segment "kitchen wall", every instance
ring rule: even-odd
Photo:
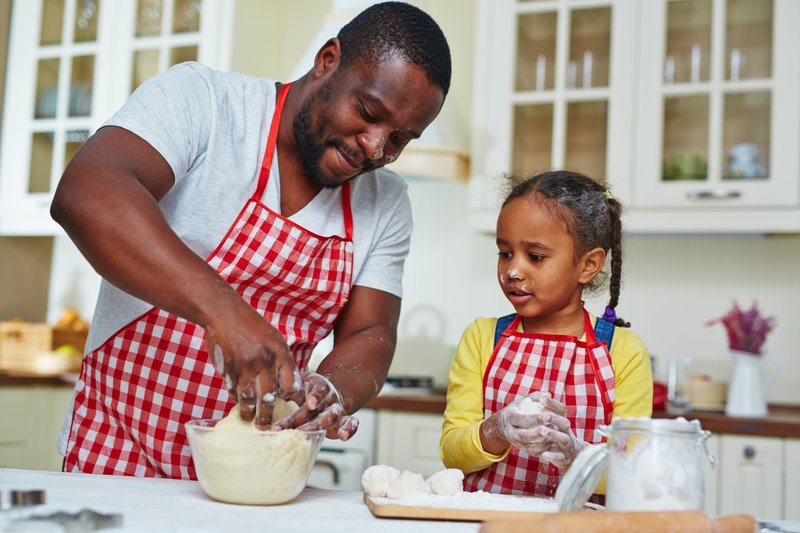
[[[767,342],[766,351],[782,360],[782,370],[769,395],[769,401],[800,405],[800,349],[790,334],[796,321],[800,289],[797,266],[800,262],[800,236],[760,237],[736,236],[629,236],[627,240],[620,314],[630,321],[657,358],[659,377],[664,377],[668,357],[683,355],[693,356],[693,369],[726,380],[730,370],[723,327],[703,324],[728,310],[734,298],[747,307],[756,299],[764,312],[777,317],[777,327]],[[416,226],[406,272],[403,308],[399,329],[400,341],[391,374],[433,375],[439,385],[444,384],[453,350],[464,328],[478,315],[488,316],[511,312],[497,286],[494,274],[496,255],[493,236],[474,232],[468,227],[466,185],[459,183],[408,179]],[[303,43],[315,35],[333,1],[313,0],[314,9],[306,11],[309,2],[238,0],[232,69],[287,80],[307,50]],[[469,137],[465,124],[470,124],[474,14],[474,0],[422,0],[413,2],[429,12],[440,22],[451,44],[454,64],[453,87],[441,115],[440,127],[451,142],[464,144]],[[91,317],[98,279],[66,238],[56,238],[47,317],[53,321],[65,305],[74,305]],[[16,259],[8,254],[0,238],[0,306],[2,314],[10,301],[17,310],[29,299],[42,299],[35,291],[48,284],[47,275],[32,271],[35,265],[49,265],[48,246],[38,242],[13,239]],[[606,295],[587,300],[590,311],[602,312]],[[12,280],[33,278],[27,286]]]

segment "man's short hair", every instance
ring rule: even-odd
[[[337,36],[341,46],[341,66],[346,67],[359,60],[375,65],[392,56],[399,54],[411,63],[424,71],[431,82],[440,87],[445,96],[449,89],[451,74],[451,60],[449,46],[443,33],[438,25],[427,13],[416,7],[403,2],[384,2],[367,8],[341,29]]]

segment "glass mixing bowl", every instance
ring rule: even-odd
[[[277,431],[261,431],[254,428],[230,428],[215,431],[217,420],[191,420],[185,426],[198,479],[205,493],[215,500],[238,504],[261,505],[281,504],[290,501],[299,495],[305,486],[325,436],[326,430],[304,431],[292,429]]]

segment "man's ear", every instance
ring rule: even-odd
[[[583,284],[588,284],[600,271],[604,265],[606,254],[602,248],[597,247],[588,251],[582,256],[580,265],[581,267],[579,282]]]
[[[324,77],[335,71],[339,65],[341,57],[340,39],[334,37],[330,39],[320,48],[315,57],[314,64],[312,71],[313,75],[318,78]]]

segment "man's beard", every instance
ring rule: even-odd
[[[326,188],[336,188],[343,184],[334,180],[325,175],[321,168],[322,157],[326,149],[331,148],[337,149],[349,155],[353,152],[340,137],[332,137],[320,143],[315,139],[323,139],[328,125],[328,118],[322,113],[318,114],[318,123],[315,129],[313,125],[311,105],[319,100],[322,110],[331,100],[330,80],[321,88],[319,93],[306,100],[300,108],[293,121],[293,129],[300,159],[304,172],[318,184]],[[370,164],[369,168],[363,168],[355,175],[359,175],[373,168]]]

